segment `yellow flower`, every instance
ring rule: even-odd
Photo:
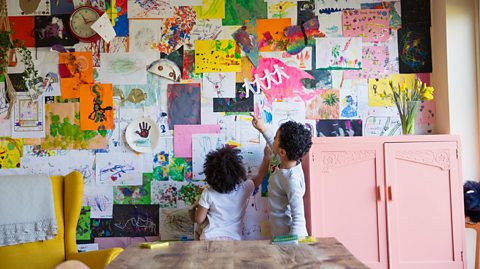
[[[399,90],[401,91],[399,92],[405,92],[406,90],[406,84],[404,81],[400,86]]]
[[[434,98],[432,93],[430,92],[425,92],[423,96],[423,99],[426,100],[433,100],[433,98]]]

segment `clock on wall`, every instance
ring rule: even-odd
[[[90,26],[99,19],[102,14],[103,13],[99,10],[90,6],[81,6],[74,10],[70,16],[69,23],[69,27],[72,35],[81,41],[86,42],[93,42],[99,39],[100,37]]]

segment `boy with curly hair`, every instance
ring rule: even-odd
[[[312,138],[311,133],[303,124],[292,121],[285,122],[279,127],[274,138],[268,133],[265,122],[260,118],[253,115],[252,126],[261,132],[273,152],[278,155],[280,161],[279,165],[270,176],[268,188],[268,201],[272,236],[294,234],[301,237],[308,236],[304,212],[303,197],[305,193],[305,182],[304,175],[301,164],[301,159],[309,150],[312,144]]]
[[[207,154],[204,166],[204,171],[209,188],[203,191],[197,206],[195,206],[195,222],[200,225],[209,222],[200,234],[200,239],[209,240],[241,240],[241,235],[243,227],[243,220],[247,206],[249,197],[253,192],[255,184],[263,179],[258,175],[253,179],[247,179],[247,173],[242,161],[242,157],[239,150],[227,146]],[[266,174],[268,167],[268,161],[265,159],[260,170],[262,174]],[[270,156],[268,153],[268,160]]]

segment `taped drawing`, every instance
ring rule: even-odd
[[[147,82],[146,61],[145,57],[139,57],[139,55],[134,53],[101,53],[101,65],[98,82],[107,83],[113,83],[122,85],[135,84],[144,84]]]
[[[364,10],[344,10],[342,18],[343,26],[343,36],[348,37],[362,37],[363,42],[386,42],[389,38],[389,23],[390,15],[387,9],[366,9]]]
[[[206,73],[203,75],[202,86],[202,97],[207,98],[234,98],[236,90],[235,89],[235,73],[231,72],[225,73]]]
[[[362,38],[356,37],[341,37],[339,38],[320,38],[316,39],[316,68],[319,69],[341,70],[356,69],[362,69]]]
[[[36,138],[45,137],[45,121],[44,100],[43,96],[39,97],[39,101],[33,101],[27,92],[17,92],[14,107],[13,115],[11,119],[12,121],[12,138]]]

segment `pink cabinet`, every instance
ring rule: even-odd
[[[340,138],[315,138],[308,157],[304,161],[304,169],[306,174],[307,190],[305,197],[305,206],[308,228],[311,235],[320,237],[333,236],[343,243],[354,255],[371,268],[410,269],[423,269],[464,268],[463,257],[463,231],[464,227],[462,184],[458,153],[459,143],[457,136],[440,135],[436,136],[366,137]]]

